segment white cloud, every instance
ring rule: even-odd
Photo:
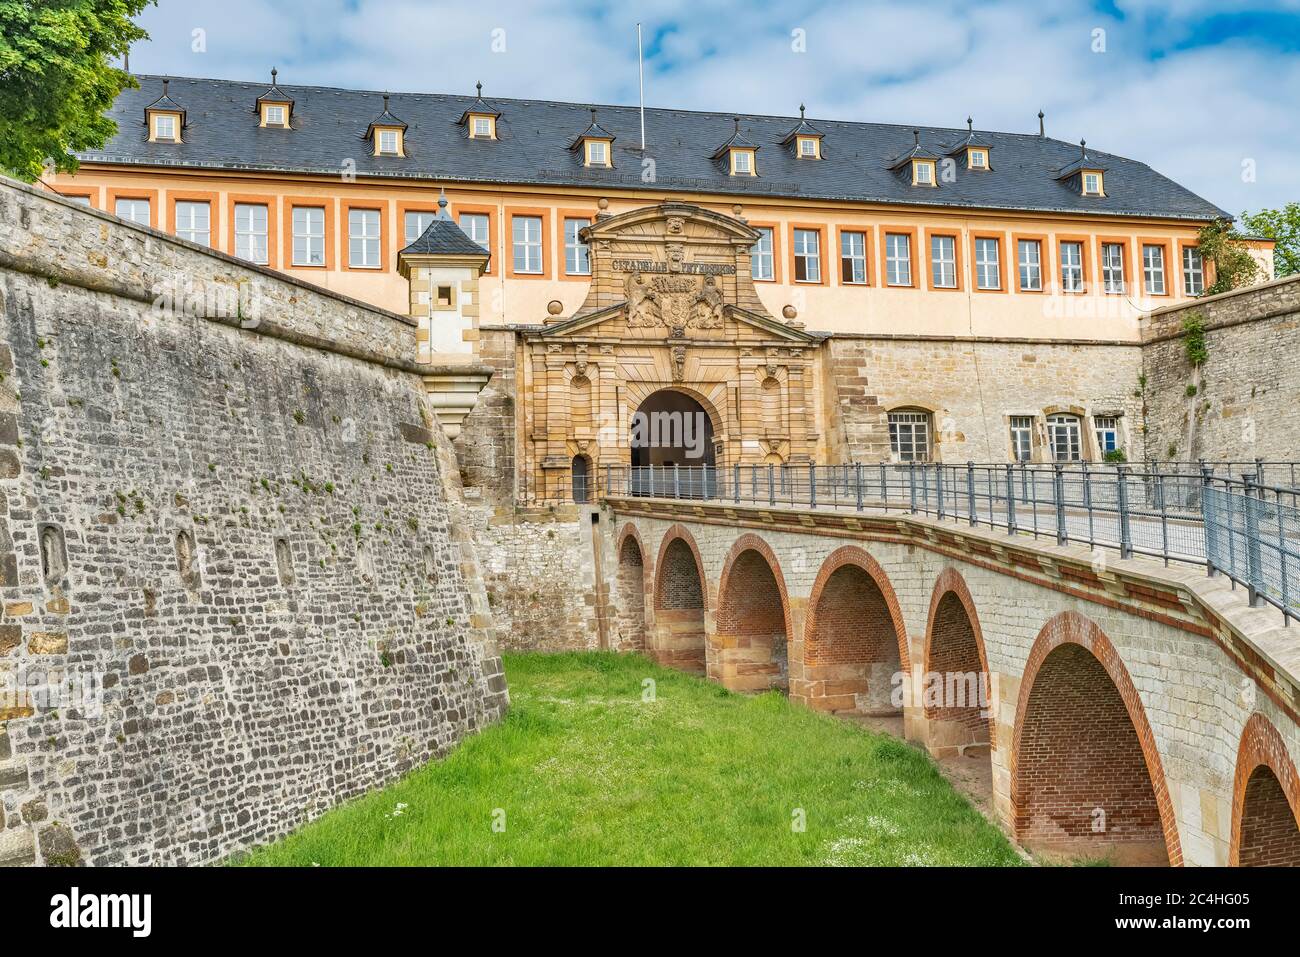
[[[760,4],[731,0],[669,0],[648,10],[598,2],[462,3],[364,0],[163,2],[141,18],[154,39],[133,51],[132,67],[141,71],[257,80],[277,64],[285,81],[377,89],[470,92],[481,78],[489,95],[634,104],[637,94],[634,20],[643,15],[647,43],[666,29],[646,71],[648,104],[728,111],[793,114],[806,101],[812,116],[956,126],[969,114],[985,129],[1033,131],[1039,107],[1046,109],[1048,134],[1142,160],[1233,213],[1300,199],[1300,130],[1281,91],[1300,89],[1300,61],[1241,39],[1179,50],[1199,18],[1221,12],[1221,4],[1207,0],[1120,0],[1118,19],[1086,9],[1071,14],[1026,0],[970,5],[953,0],[865,5],[851,2]],[[1241,9],[1300,10],[1300,0],[1243,5]],[[191,52],[191,30],[206,29],[206,53]],[[1092,52],[1095,28],[1106,29],[1106,53]],[[1258,181],[1242,182],[1244,159],[1255,160]],[[804,30],[806,53],[791,49],[792,30]],[[1145,52],[1154,47],[1176,50],[1150,62]]]

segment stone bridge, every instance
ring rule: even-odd
[[[995,819],[1020,845],[1049,856],[1107,856],[1116,863],[1212,865],[1300,864],[1299,694],[1300,632],[1271,609],[1250,608],[1243,593],[1200,569],[1170,567],[912,515],[858,514],[611,496],[598,513],[600,600],[613,647],[643,650],[663,664],[696,672],[739,692],[779,688],[807,707],[878,723],[882,718],[941,760],[987,761]]]

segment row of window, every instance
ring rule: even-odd
[[[932,418],[930,413],[918,410],[902,410],[888,413],[888,423],[892,457],[899,462],[922,462],[930,460],[932,449]],[[1049,459],[1060,462],[1083,461],[1082,420],[1078,415],[1059,413],[1046,416],[1046,451]],[[1014,461],[1030,462],[1034,453],[1034,416],[1010,416],[1009,421],[1009,437],[1011,457]],[[1101,415],[1092,418],[1098,450],[1103,458],[1122,452],[1120,421],[1117,416]]]
[[[886,286],[914,287],[913,232],[884,232],[884,282]],[[820,229],[794,228],[792,232],[794,282],[822,283],[822,233]],[[956,235],[929,235],[930,286],[943,289],[958,289],[960,281]],[[978,236],[973,239],[974,280],[978,290],[1003,291],[1002,238]],[[840,283],[847,285],[869,284],[867,232],[846,230],[839,233]],[[1044,240],[1034,238],[1016,238],[1017,289],[1024,292],[1043,292],[1046,286]],[[1065,293],[1082,293],[1086,290],[1085,240],[1058,240],[1060,288]],[[1106,294],[1127,293],[1126,242],[1103,241],[1100,245],[1101,289]],[[1170,285],[1165,243],[1142,243],[1142,290],[1148,295],[1167,296]],[[761,236],[750,252],[753,279],[772,282],[776,277],[773,227],[755,227]],[[1185,245],[1181,251],[1182,289],[1186,296],[1198,296],[1204,291],[1205,269],[1199,249]]]

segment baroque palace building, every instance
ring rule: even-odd
[[[625,108],[466,95],[377,93],[280,84],[273,70],[270,84],[145,76],[113,105],[117,136],[49,186],[98,208],[416,319],[429,388],[457,445],[467,486],[522,501],[581,496],[593,473],[607,466],[936,460],[1039,461],[1145,457],[1141,355],[1143,317],[1154,308],[1200,295],[1212,279],[1197,249],[1198,229],[1227,213],[1137,161],[1063,141],[1036,134],[987,132],[965,125],[923,129],[818,119],[646,109]],[[699,426],[650,449],[635,439],[639,413],[679,413]],[[1253,246],[1271,276],[1271,244]]]

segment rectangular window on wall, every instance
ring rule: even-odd
[[[178,201],[175,206],[176,233],[178,237],[203,246],[211,246],[210,221],[210,206],[208,202],[192,201]]]
[[[1166,291],[1164,256],[1164,246],[1153,244],[1144,244],[1143,249],[1143,267],[1145,292],[1149,295],[1164,295]]]
[[[912,282],[911,275],[910,238],[909,234],[895,234],[887,233],[885,237],[886,253],[886,280],[888,285],[895,286],[910,286]]]
[[[1103,291],[1108,294],[1121,294],[1125,293],[1123,250],[1123,245],[1119,243],[1103,243],[1101,249]]]
[[[751,275],[754,280],[774,280],[773,230],[768,227],[755,227],[759,235],[758,241],[751,248]]]
[[[1095,430],[1099,450],[1103,457],[1110,453],[1121,451],[1119,419],[1115,416],[1097,416],[1095,420]]]
[[[354,268],[378,268],[380,264],[380,214],[378,210],[351,209],[349,213],[349,265]]]
[[[293,265],[323,266],[325,262],[324,207],[294,207],[292,215],[293,243]]]
[[[957,288],[956,260],[955,254],[956,242],[955,237],[949,236],[931,236],[932,283],[937,288]]]
[[[930,415],[924,412],[889,412],[888,419],[891,449],[896,461],[907,462],[929,460]]]
[[[150,201],[146,199],[128,199],[118,198],[115,203],[115,215],[124,220],[146,226],[150,225]]]
[[[999,241],[995,238],[976,238],[975,243],[975,259],[977,288],[985,290],[996,290],[1001,289],[1000,258]]]
[[[435,214],[430,211],[407,211],[404,215],[404,237],[406,245],[410,245],[419,238],[433,221]]]
[[[1022,240],[1017,242],[1018,252],[1019,288],[1023,291],[1043,291],[1042,275],[1041,244],[1038,240]]]
[[[1020,462],[1029,462],[1032,457],[1033,418],[1029,416],[1013,416],[1010,420],[1011,443],[1014,460]]]
[[[795,282],[821,282],[820,267],[819,232],[815,230],[794,229],[794,250]]]
[[[590,225],[590,220],[585,218],[565,218],[564,223],[565,249],[565,267],[567,275],[590,275],[591,271],[588,245],[580,240],[579,235],[580,230]]]
[[[543,273],[542,252],[543,248],[542,237],[542,218],[534,216],[513,216],[512,221],[513,259],[515,273],[538,274]]]
[[[235,207],[235,255],[250,262],[266,265],[269,261],[268,230],[268,207],[263,204],[237,203]]]
[[[1198,248],[1192,247],[1187,247],[1182,250],[1184,294],[1188,296],[1200,296],[1204,291],[1204,272],[1202,258]]]
[[[1079,419],[1074,415],[1058,414],[1047,417],[1048,442],[1054,460],[1060,462],[1081,460],[1081,433]]]
[[[490,219],[487,214],[465,213],[459,216],[458,224],[465,233],[475,242],[482,246],[485,251],[490,250],[490,237],[489,233]]]
[[[1060,242],[1061,274],[1062,291],[1070,293],[1079,293],[1084,291],[1083,255],[1083,243],[1075,241]]]
[[[846,231],[840,234],[841,244],[841,282],[845,284],[865,284],[867,280],[866,251],[866,238],[864,232]]]

